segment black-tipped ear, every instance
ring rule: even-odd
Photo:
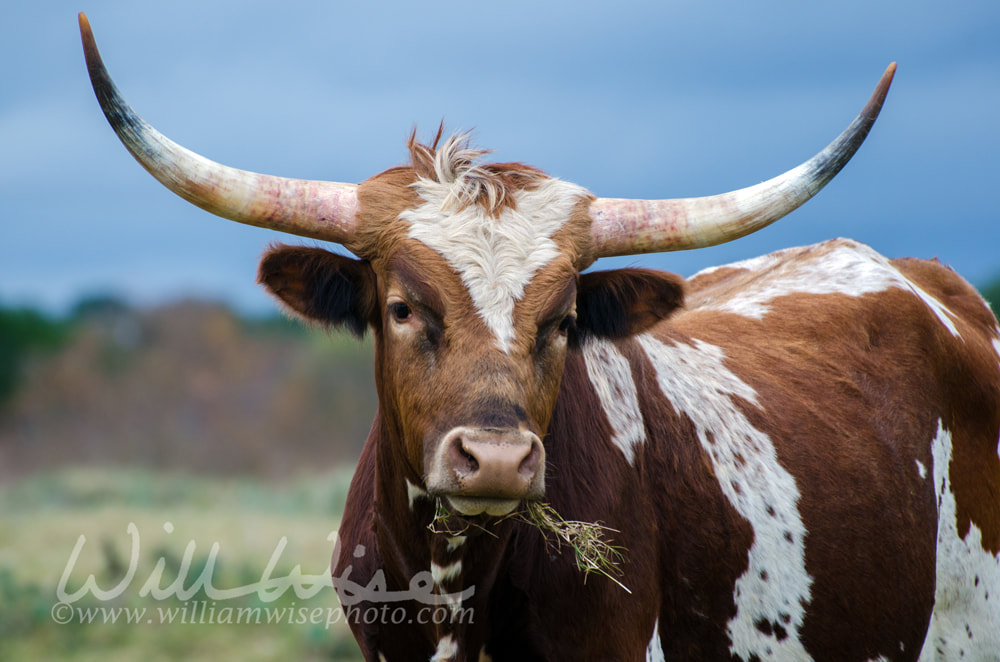
[[[332,253],[323,249],[278,245],[269,249],[261,261],[258,271],[258,281],[293,311],[305,318],[319,322],[331,327],[345,328],[360,338],[375,318],[376,300],[375,275],[368,263]]]
[[[640,269],[616,270],[581,274],[577,297],[577,332],[582,336],[621,338],[643,332],[661,320],[665,319],[683,305],[684,280],[679,276],[654,270]]]

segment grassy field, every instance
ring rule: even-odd
[[[326,575],[351,468],[342,471],[277,483],[114,469],[39,474],[0,484],[0,660],[99,660],[103,662],[122,660],[354,660],[361,659],[330,587],[304,592],[262,588],[261,578],[287,578],[297,565],[302,575]],[[205,586],[232,592],[222,597]],[[62,583],[63,605],[57,592]]]

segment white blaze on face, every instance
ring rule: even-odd
[[[781,465],[769,436],[752,426],[733,399],[738,398],[757,406],[756,392],[728,369],[722,349],[697,340],[693,344],[667,344],[647,334],[636,337],[655,369],[660,389],[679,414],[687,416],[695,426],[699,443],[711,459],[713,469],[723,494],[738,513],[752,525],[754,534],[746,572],[736,581],[733,598],[738,612],[726,626],[732,653],[744,659],[777,660],[811,660],[799,639],[799,633],[811,595],[812,579],[806,570],[804,540],[806,531],[797,508],[800,493],[793,477]],[[788,634],[782,639],[762,632],[756,624],[766,622],[779,626]]]
[[[515,335],[513,311],[535,273],[559,255],[560,251],[552,237],[567,221],[577,203],[589,194],[581,187],[554,179],[541,179],[535,188],[514,192],[515,209],[505,208],[495,217],[474,203],[458,210],[456,201],[462,199],[460,188],[466,185],[460,175],[456,182],[441,183],[421,178],[414,186],[424,204],[402,213],[399,218],[410,223],[409,237],[420,241],[443,256],[461,277],[480,316],[495,335],[497,346],[508,352]]]
[[[841,294],[857,297],[894,288],[909,291],[922,300],[953,336],[960,337],[954,322],[955,317],[942,303],[907,278],[884,257],[865,245],[849,240],[836,240],[809,247],[788,249],[757,258],[705,270],[695,275],[693,279],[721,268],[745,269],[760,274],[733,296],[717,302],[708,301],[699,308],[725,311],[756,319],[762,319],[769,311],[769,304],[775,299],[792,294]]]
[[[937,433],[932,443],[933,475],[938,501],[938,525],[935,603],[928,632],[919,658],[921,662],[941,659],[1000,660],[1000,559],[982,548],[982,531],[972,522],[964,539],[958,533],[957,506],[950,482],[950,467],[952,456],[952,437],[939,421]]]

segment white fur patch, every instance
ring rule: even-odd
[[[919,460],[915,460],[916,465],[918,473],[921,479],[926,478],[926,467]]]
[[[590,381],[600,401],[607,419],[613,430],[612,441],[622,452],[629,464],[634,464],[635,449],[646,441],[645,429],[639,406],[637,390],[628,361],[611,342],[590,339],[584,344],[582,351]]]
[[[407,487],[407,493],[409,508],[412,512],[416,499],[425,499],[429,498],[429,494],[422,488],[413,484],[407,477],[406,481]]]
[[[938,498],[938,526],[935,605],[927,635],[919,658],[921,662],[936,660],[1000,660],[1000,560],[981,547],[982,533],[973,522],[964,540],[958,534],[956,501],[950,485],[950,466],[952,455],[952,437],[939,421],[938,432],[932,444],[934,482]]]
[[[959,337],[953,314],[940,302],[907,278],[884,257],[865,245],[849,240],[835,240],[818,246],[788,249],[761,257],[705,270],[696,275],[708,274],[720,268],[735,268],[758,272],[760,276],[748,283],[735,295],[724,300],[706,302],[701,308],[719,310],[761,320],[769,311],[770,302],[783,296],[799,293],[810,294],[840,294],[857,297],[894,288],[910,291],[925,303],[952,335]]]
[[[443,637],[439,640],[435,654],[430,658],[430,662],[444,662],[453,659],[456,655],[458,651],[458,646],[451,634]]]
[[[464,544],[467,540],[467,536],[462,535],[447,537],[447,548],[449,552],[453,552]]]
[[[575,205],[588,194],[584,188],[555,179],[541,179],[536,189],[519,191],[513,195],[517,209],[504,208],[495,218],[475,203],[458,210],[457,201],[461,199],[460,190],[466,185],[460,174],[456,181],[444,184],[421,178],[414,186],[424,204],[402,213],[399,218],[410,223],[409,237],[422,242],[443,256],[460,275],[481,317],[493,332],[498,346],[507,352],[515,336],[513,310],[535,273],[559,255],[560,249],[551,238],[568,220]]]
[[[452,580],[460,576],[462,569],[462,560],[457,560],[451,564],[446,566],[441,566],[432,561],[431,564],[431,572],[434,583],[440,586],[444,583]]]
[[[665,658],[658,629],[658,618],[654,624],[654,628],[652,636],[647,647],[645,658],[646,662],[665,662]]]
[[[723,349],[695,340],[693,345],[664,343],[648,334],[636,337],[655,369],[660,389],[679,413],[688,417],[695,426],[699,442],[710,458],[722,492],[733,506],[754,528],[754,541],[748,554],[748,569],[735,583],[734,598],[737,612],[727,625],[731,653],[745,659],[755,656],[762,660],[804,660],[811,659],[798,638],[811,595],[812,579],[805,569],[804,542],[806,531],[797,507],[800,494],[793,477],[780,465],[773,445],[768,435],[752,426],[733,399],[739,398],[752,405],[758,405],[756,393],[726,367]],[[755,624],[762,621],[780,625],[788,635],[782,640],[761,631]]]

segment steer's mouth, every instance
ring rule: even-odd
[[[487,497],[470,497],[450,495],[435,497],[435,515],[429,527],[431,531],[452,536],[474,536],[484,532],[493,535],[493,528],[500,522],[525,512],[534,501],[528,501]]]
[[[453,495],[445,497],[446,502],[450,509],[463,516],[468,517],[482,515],[500,517],[508,515],[516,510],[521,503],[520,499],[507,499],[492,497],[474,497]]]

